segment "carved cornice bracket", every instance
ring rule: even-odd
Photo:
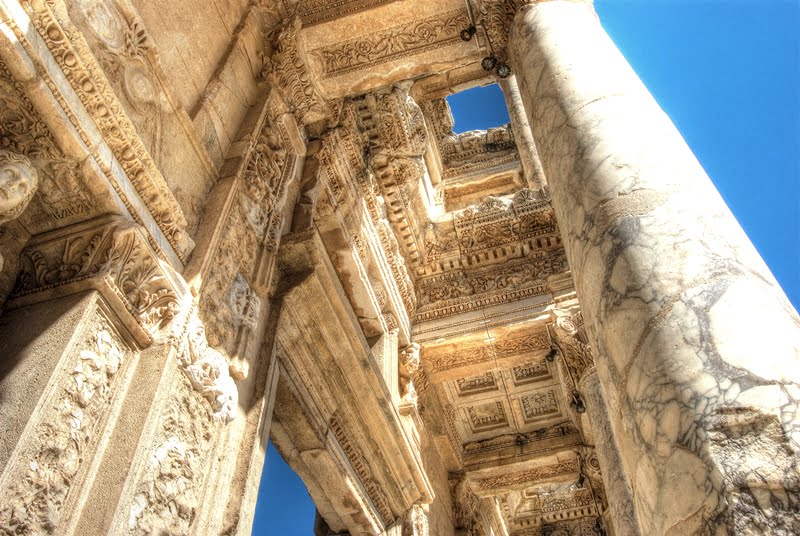
[[[21,271],[7,307],[14,308],[90,289],[99,291],[142,347],[151,344],[155,332],[171,320],[179,310],[178,297],[171,273],[148,244],[146,230],[120,216],[105,216],[88,222],[34,237],[21,254]]]
[[[307,56],[300,32],[302,25],[300,17],[295,17],[285,25],[279,34],[272,57],[266,62],[263,73],[284,95],[299,123],[304,126],[323,120],[331,116],[333,110],[324,98],[320,89],[308,64]]]

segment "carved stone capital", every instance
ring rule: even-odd
[[[33,238],[21,255],[20,275],[8,306],[14,308],[90,289],[98,290],[141,345],[146,346],[150,344],[156,331],[174,317],[178,309],[178,299],[171,273],[162,263],[148,243],[146,230],[120,216],[105,216],[82,224],[46,233]]]

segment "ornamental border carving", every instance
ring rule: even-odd
[[[323,68],[322,80],[342,75],[371,66],[378,65],[401,59],[410,55],[419,54],[461,42],[458,32],[471,24],[466,10],[457,9],[379,31],[347,40],[330,47],[315,49],[310,52],[319,60]]]
[[[98,128],[158,226],[182,262],[186,262],[194,245],[188,233],[186,219],[177,201],[141,140],[81,33],[68,22],[59,20],[50,2],[24,3],[35,29],[48,48],[78,97]],[[69,104],[57,89],[58,85],[44,68],[37,64],[37,71],[44,79],[93,156],[99,162],[103,161],[77,119],[69,111]],[[7,21],[17,38],[29,54],[33,47],[23,31],[13,22]],[[125,200],[124,190],[111,177],[110,171],[104,170],[118,194]]]
[[[371,501],[379,513],[384,523],[388,525],[393,522],[394,517],[388,503],[388,499],[378,483],[373,479],[372,470],[363,454],[350,440],[351,434],[346,428],[342,418],[338,413],[334,413],[329,420],[329,427],[356,473]]]
[[[472,480],[478,490],[486,492],[491,490],[504,489],[536,482],[541,481],[562,479],[573,474],[577,475],[581,469],[578,460],[567,460],[556,464],[538,467],[520,471],[515,471],[493,476],[478,478]]]
[[[328,21],[392,2],[393,0],[301,0],[296,5],[295,14],[300,17],[305,26],[310,26]],[[288,12],[287,0],[281,0]]]

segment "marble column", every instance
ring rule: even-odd
[[[601,27],[590,1],[553,0],[530,3],[519,10],[512,25],[509,53],[549,186],[597,363],[625,473],[630,481],[643,534],[792,534],[800,532],[800,476],[798,472],[800,373],[800,319],[686,144]]]
[[[513,75],[505,79],[498,79],[498,83],[503,92],[510,119],[510,123],[517,147],[526,183],[531,188],[537,190],[541,188],[547,183],[525,110],[522,97],[517,82],[516,77]]]
[[[579,383],[579,388],[584,397],[591,426],[595,448],[600,466],[608,502],[609,513],[615,536],[641,536],[641,532],[634,507],[632,490],[623,469],[618,443],[614,437],[596,368],[592,367],[584,374]]]

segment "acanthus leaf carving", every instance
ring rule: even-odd
[[[171,320],[178,311],[178,299],[170,279],[162,264],[148,244],[145,231],[135,224],[120,217],[103,217],[76,228],[70,232],[56,231],[39,236],[24,249],[21,255],[21,271],[11,298],[19,303],[38,301],[37,293],[58,287],[65,287],[66,292],[75,292],[70,288],[98,288],[113,303],[119,300],[138,328],[133,331],[142,344],[149,344],[155,332]]]
[[[419,307],[415,318],[417,322],[421,322],[475,310],[487,306],[544,294],[548,292],[545,280],[548,276],[565,272],[567,267],[566,255],[562,247],[551,251],[535,251],[521,260],[474,270],[456,270],[418,280],[417,287],[418,296],[417,301]]]

